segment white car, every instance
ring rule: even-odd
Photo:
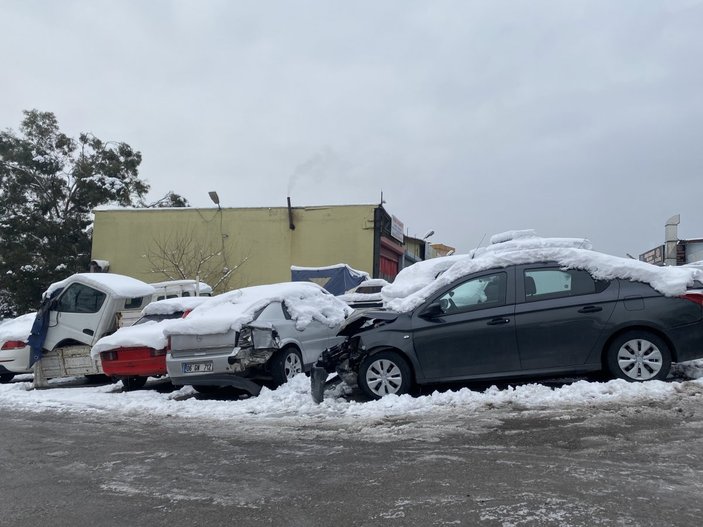
[[[36,313],[29,313],[13,319],[5,321],[0,325],[0,383],[7,383],[17,374],[31,373],[32,369],[29,366],[31,351],[27,342],[30,332],[35,319]]]
[[[306,282],[292,282],[244,288],[221,295],[194,309],[189,316],[166,328],[165,333],[169,337],[170,347],[166,359],[168,373],[174,385],[193,385],[198,391],[210,391],[213,387],[232,386],[254,395],[258,394],[263,383],[268,381],[279,386],[296,374],[308,370],[326,348],[340,341],[336,334],[339,327],[351,310],[347,305],[314,283]]]

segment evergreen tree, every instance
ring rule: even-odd
[[[10,130],[0,132],[0,317],[17,315],[37,308],[42,292],[52,283],[73,273],[87,271],[91,247],[92,209],[100,205],[145,206],[143,199],[149,189],[148,182],[139,179],[138,170],[143,156],[124,142],[104,142],[89,133],[81,133],[76,141],[60,131],[57,120],[52,112],[26,111],[18,133]],[[169,192],[167,203],[187,205],[184,198]]]

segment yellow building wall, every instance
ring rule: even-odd
[[[293,207],[294,230],[289,229],[288,209],[284,207],[268,208],[235,208],[130,209],[96,210],[93,236],[92,259],[110,261],[110,272],[131,276],[147,282],[153,282],[168,279],[150,262],[160,252],[200,247],[220,265],[231,268],[241,263],[230,279],[228,289],[252,285],[290,281],[290,265],[314,267],[345,263],[356,269],[373,274],[374,213],[375,205]],[[224,258],[218,253],[224,242]]]

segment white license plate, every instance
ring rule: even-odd
[[[182,363],[182,369],[183,373],[196,373],[213,372],[213,361],[204,361],[205,362]]]

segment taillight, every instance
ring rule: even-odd
[[[11,340],[5,342],[0,349],[5,350],[19,349],[24,347],[28,344],[22,341],[15,340]]]
[[[699,305],[703,306],[703,293],[697,293],[689,292],[685,294],[680,296],[680,298],[686,299],[695,303]]]
[[[192,309],[186,309],[181,317],[182,318],[186,318],[192,311]]]
[[[107,351],[101,353],[101,360],[104,361],[112,361],[117,360],[117,351]]]
[[[154,357],[159,356],[165,355],[167,352],[167,348],[159,349],[160,350],[155,349],[151,348],[153,349],[150,349],[150,356]]]

